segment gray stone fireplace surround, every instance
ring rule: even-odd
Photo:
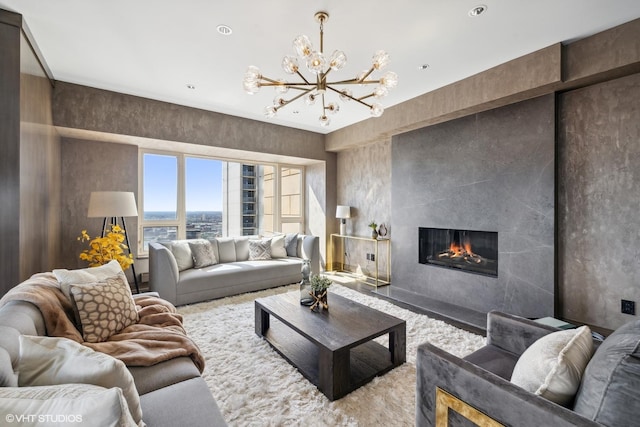
[[[486,312],[496,309],[527,317],[541,317],[554,315],[554,205],[555,103],[554,94],[533,99],[395,136],[392,141],[392,284],[386,291],[388,297],[420,306],[434,303],[446,312],[441,314],[484,327]],[[498,277],[491,277],[418,263],[418,227],[450,228],[498,232]]]

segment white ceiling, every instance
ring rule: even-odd
[[[327,11],[330,16],[325,26],[324,49],[326,54],[338,49],[346,53],[348,60],[346,68],[332,74],[333,78],[348,79],[370,66],[372,53],[383,48],[391,55],[389,69],[399,74],[399,85],[381,102],[386,108],[555,43],[573,41],[640,17],[640,0],[397,0],[393,1],[335,0],[304,1],[194,0],[0,0],[0,7],[22,14],[56,80],[100,88],[322,133],[327,133],[371,117],[368,110],[353,102],[343,104],[328,128],[319,127],[320,106],[307,107],[302,100],[283,108],[273,120],[263,117],[263,108],[271,103],[275,95],[271,88],[263,88],[257,95],[247,95],[242,88],[242,79],[248,65],[257,65],[264,75],[275,78],[287,77],[280,67],[282,57],[293,52],[291,43],[295,36],[306,33],[317,48],[319,41],[319,29],[314,17],[316,11]],[[489,7],[480,17],[470,17],[467,11],[480,4]],[[220,24],[231,26],[233,33],[229,36],[220,35],[215,28]],[[430,64],[426,70],[418,70],[421,64]]]

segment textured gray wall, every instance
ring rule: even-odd
[[[567,318],[612,329],[638,317],[620,313],[620,299],[628,299],[640,303],[640,172],[640,73],[627,77],[563,94],[559,101],[558,167],[558,221],[559,301],[562,315]]]
[[[337,185],[337,204],[351,206],[351,219],[347,220],[348,235],[370,237],[372,231],[367,225],[373,220],[378,224],[384,223],[389,229],[389,237],[393,235],[390,225],[391,219],[391,144],[388,140],[341,152],[338,156]],[[345,261],[348,265],[348,269],[370,275],[374,273],[375,263],[366,259],[366,253],[374,253],[373,243],[354,240],[345,240],[345,251],[348,255]],[[379,258],[379,272],[386,275],[382,279],[387,279],[386,274],[388,261],[386,257],[386,243],[379,244],[380,251]],[[333,221],[338,232],[339,220],[335,219],[335,208],[328,216],[328,221]],[[334,255],[339,256],[339,252]]]
[[[61,154],[63,168],[62,175],[62,185],[63,191],[61,205],[62,226],[61,235],[62,249],[60,267],[72,269],[88,267],[86,262],[79,259],[80,252],[88,247],[87,243],[78,242],[77,238],[84,228],[92,238],[100,234],[102,227],[102,219],[86,217],[91,191],[129,191],[135,193],[137,202],[138,180],[138,150],[136,146],[63,138]],[[137,245],[137,218],[126,218],[132,252],[135,257]],[[129,268],[127,275],[132,284],[133,277]],[[135,272],[141,273],[138,267]]]
[[[529,317],[554,315],[554,158],[555,144],[554,125],[555,103],[553,94],[466,117],[394,137],[392,145],[392,177],[391,181],[392,207],[392,285],[439,300],[457,304],[480,311],[498,309]],[[495,231],[499,232],[499,276],[495,278],[425,265],[418,263],[418,230],[419,226],[428,227]]]

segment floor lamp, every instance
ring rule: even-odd
[[[131,255],[131,247],[129,241],[129,237],[126,226],[125,217],[137,217],[138,213],[135,198],[133,192],[103,191],[91,192],[87,216],[90,218],[104,217],[101,237],[105,236],[107,229],[107,222],[109,219],[111,224],[116,225],[119,219],[121,220],[129,253]],[[134,263],[131,266],[137,294],[140,293]]]

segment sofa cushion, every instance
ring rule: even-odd
[[[182,356],[184,357],[178,357],[161,362],[151,366],[131,366],[127,368],[133,377],[138,394],[141,396],[147,393],[169,386],[173,384],[193,378],[198,378],[201,376],[198,369],[190,357]]]
[[[207,266],[212,265],[217,263],[217,259],[214,252],[213,246],[211,242],[205,239],[194,239],[188,242],[193,256],[194,268],[202,268]]]
[[[60,288],[67,298],[72,302],[74,301],[70,289],[70,284],[82,284],[99,282],[117,275],[124,272],[119,263],[115,260],[111,260],[106,264],[96,267],[91,267],[83,269],[70,270],[64,269],[56,269],[52,271],[60,284]],[[79,330],[81,326],[81,321],[75,305],[73,304],[75,317],[74,321]]]
[[[510,381],[528,391],[552,401],[565,406],[571,403],[579,386],[584,370],[588,363],[593,352],[593,342],[590,330],[586,325],[576,329],[564,330],[549,334],[535,341],[520,357],[513,371]]]
[[[640,321],[633,321],[620,327],[599,346],[586,368],[580,388],[576,396],[574,411],[592,420],[608,426],[616,426],[629,425],[640,420],[640,406],[637,402],[638,390],[640,390]]]
[[[218,427],[227,426],[214,399],[204,380],[198,377],[176,383],[141,396],[141,401],[145,409],[145,421],[148,426],[195,426]],[[180,404],[166,404],[169,402],[175,402]]]
[[[168,246],[175,258],[178,266],[178,271],[183,271],[194,267],[193,256],[191,249],[187,240],[178,240],[170,242]]]
[[[507,380],[511,378],[514,368],[518,360],[518,355],[504,350],[493,345],[487,345],[465,357],[464,360],[482,368]]]
[[[28,336],[22,335],[20,339],[20,356],[17,368],[19,386],[26,387],[73,383],[92,384],[108,388],[117,387],[122,389],[133,419],[139,423],[142,418],[142,412],[138,395],[133,378],[122,361],[65,338]]]
[[[271,254],[271,239],[264,239],[260,240],[249,240],[249,260],[268,260],[272,259]]]
[[[292,257],[298,257],[298,233],[289,233],[285,235],[285,245],[287,256]]]
[[[0,347],[0,387],[17,387],[18,384],[17,375],[14,371],[10,355],[5,348]]]
[[[82,324],[82,334],[85,341],[93,343],[105,341],[110,337],[127,327],[138,322],[138,313],[129,286],[122,271],[118,276],[97,283],[83,284],[71,284],[70,289]]]
[[[294,258],[283,258],[259,261],[249,261],[230,263],[222,263],[201,269],[193,269],[180,273],[180,288],[182,293],[189,293],[200,292],[223,287],[233,288],[240,284],[257,283],[267,282],[284,277],[297,277],[292,282],[300,280],[301,260]]]
[[[242,237],[237,237],[234,239],[235,243],[236,261],[245,261],[250,259],[250,245],[249,241],[256,238]]]
[[[219,256],[218,261],[220,263],[227,263],[236,261],[236,244],[235,239],[231,238],[217,238],[218,248],[218,252]]]
[[[282,258],[287,257],[287,253],[285,245],[285,235],[281,234],[274,236],[271,240],[271,258]]]
[[[0,419],[7,421],[7,425],[33,426],[52,425],[97,425],[109,427],[124,427],[137,425],[131,416],[121,389],[116,387],[108,389],[98,386],[86,384],[62,384],[53,386],[23,387],[6,387],[0,388]],[[28,418],[18,419],[19,416],[28,416]]]
[[[53,272],[60,285],[62,291],[69,300],[73,300],[71,296],[70,287],[71,284],[75,284],[90,283],[104,280],[104,279],[115,276],[123,270],[120,265],[116,260],[112,260],[101,266],[82,269],[71,270],[63,269],[54,269]]]

